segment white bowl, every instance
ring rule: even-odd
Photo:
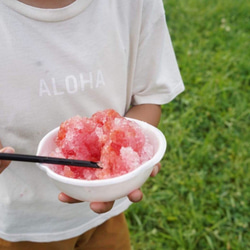
[[[163,157],[165,153],[167,145],[165,137],[161,131],[148,123],[133,119],[127,118],[134,121],[140,125],[143,131],[147,136],[154,149],[154,156],[134,170],[126,174],[112,178],[100,180],[84,180],[69,178],[58,174],[51,170],[47,165],[39,163],[38,166],[47,173],[48,177],[51,178],[60,191],[63,192],[69,196],[82,201],[98,201],[102,202],[115,200],[128,195],[129,193],[143,185],[150,175],[153,169],[154,165],[158,163]],[[48,156],[56,147],[55,141],[59,128],[59,127],[51,131],[43,137],[38,146],[37,155],[44,156]]]

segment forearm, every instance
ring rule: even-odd
[[[161,114],[161,107],[160,105],[152,104],[141,104],[143,105],[132,106],[125,115],[127,117],[136,119],[144,121],[152,125],[157,127],[160,120]]]

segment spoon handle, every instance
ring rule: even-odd
[[[97,162],[88,161],[80,160],[67,159],[54,157],[41,156],[31,155],[20,154],[10,153],[0,153],[0,160],[7,160],[16,161],[27,162],[44,163],[60,165],[65,165],[81,167],[100,168],[101,168],[97,163]]]

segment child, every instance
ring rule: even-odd
[[[1,0],[0,5],[0,54],[1,58],[0,75],[0,135],[2,152],[13,152],[35,154],[38,142],[49,131],[65,120],[75,115],[90,116],[96,111],[111,108],[126,116],[143,120],[157,126],[161,113],[161,105],[169,102],[185,89],[182,82],[166,25],[165,16],[162,0],[66,0],[62,1],[50,0]],[[45,174],[33,164],[0,161],[0,249],[37,249],[61,249],[130,249],[129,236],[123,213],[132,202],[141,201],[142,195],[141,190],[136,190],[127,196],[114,202],[100,203],[79,202],[62,193],[58,195],[58,190],[48,179]],[[160,167],[159,163],[151,175],[156,175]]]

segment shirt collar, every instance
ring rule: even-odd
[[[75,1],[71,4],[67,6],[62,8],[52,9],[46,9],[34,7],[23,3],[18,1],[19,0],[2,0],[3,3],[15,11],[27,17],[40,21],[54,22],[63,21],[72,18],[76,16],[87,8],[93,0],[77,0]]]

